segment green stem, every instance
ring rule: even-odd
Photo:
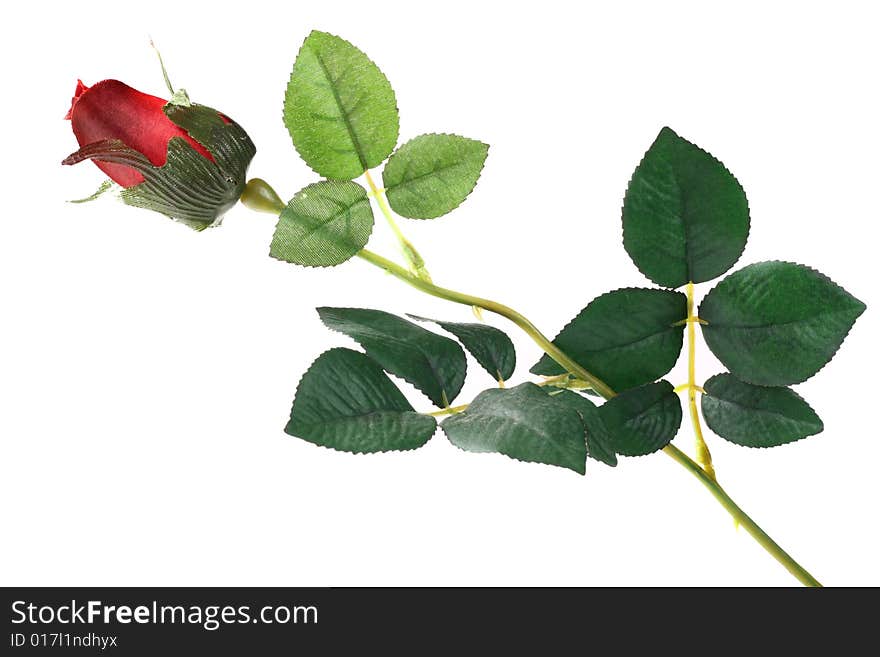
[[[540,386],[554,387],[563,389],[576,390],[580,390],[591,389],[591,386],[585,381],[572,377],[570,373],[567,372],[561,375],[547,377],[537,383]]]
[[[440,417],[444,415],[456,414],[464,411],[468,408],[470,404],[464,404],[456,406],[450,406],[440,410],[426,413],[426,414],[435,417]]]
[[[157,56],[159,61],[162,74],[166,87],[170,95],[174,96],[176,92],[175,91],[171,83],[165,67],[163,59],[160,52],[151,38],[150,45],[154,50]]]
[[[363,249],[357,254],[363,259],[383,269],[403,281],[425,293],[457,303],[470,306],[476,306],[507,318],[526,333],[552,358],[564,368],[587,383],[606,399],[612,397],[616,394],[610,387],[574,361],[563,352],[523,315],[509,307],[491,300],[466,294],[438,286],[433,283],[417,277],[399,265],[367,249]]]
[[[702,468],[712,479],[716,478],[715,472],[710,451],[704,439],[699,414],[697,409],[696,400],[697,387],[695,373],[695,334],[696,316],[694,312],[694,283],[689,281],[686,287],[687,297],[687,322],[688,344],[688,405],[695,438],[695,446],[697,461]]]
[[[810,587],[822,587],[821,583],[817,580],[805,569],[801,566],[737,505],[717,482],[695,462],[675,446],[670,444],[665,447],[663,451],[695,476],[710,492],[735,520],[742,527],[772,556],[796,578],[803,584]]]
[[[369,170],[365,170],[364,174],[372,195],[376,200],[383,215],[398,241],[403,256],[410,265],[411,271],[420,278],[429,282],[431,278],[424,260],[416,248],[405,236],[394,219],[384,193],[384,189],[380,189],[374,182]]]
[[[549,355],[564,368],[579,378],[589,383],[599,394],[608,400],[616,394],[610,387],[571,359],[542,334],[527,318],[511,308],[493,301],[450,290],[416,278],[405,269],[381,256],[365,249],[357,255],[418,289],[431,295],[465,305],[476,306],[505,317],[521,328]],[[819,582],[801,566],[771,538],[737,505],[710,474],[672,444],[664,448],[665,452],[699,479],[735,520],[772,556],[802,583],[808,586],[822,586]]]
[[[616,394],[610,387],[567,356],[545,336],[523,315],[509,307],[490,300],[462,293],[438,286],[419,277],[393,262],[373,252],[363,249],[358,254],[361,258],[425,293],[457,303],[487,310],[507,318],[523,330],[549,355],[567,371],[586,382],[598,393],[606,399],[613,398]],[[736,521],[772,556],[804,585],[814,587],[823,586],[802,567],[755,523],[729,496],[717,482],[695,462],[670,443],[663,449],[666,453],[700,480],[703,484]],[[283,204],[268,184],[257,178],[243,198],[244,204],[255,210],[277,214],[284,208]],[[439,415],[457,412],[465,409],[467,405],[445,408],[433,414]]]

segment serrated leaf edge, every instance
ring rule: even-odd
[[[442,217],[452,212],[463,204],[473,193],[477,186],[481,178],[491,147],[490,145],[479,140],[452,133],[425,133],[410,139],[392,152],[385,161],[387,167],[387,162],[403,148],[419,137],[430,136],[454,137],[476,142],[486,147],[486,153],[477,176],[471,189],[458,203],[442,214],[431,217],[409,217],[398,212],[393,206],[389,197],[389,203],[398,215],[404,218],[419,221],[428,221]],[[383,168],[383,187],[384,185],[384,166]]]
[[[664,289],[676,290],[686,284],[687,282],[675,287],[665,285],[654,280],[640,267],[626,247],[626,229],[623,215],[626,197],[637,171],[645,160],[651,148],[664,131],[670,131],[678,138],[714,159],[736,182],[742,190],[745,198],[748,221],[748,229],[742,250],[736,260],[724,271],[715,276],[714,280],[728,273],[739,261],[748,245],[751,234],[751,209],[745,188],[736,176],[731,172],[720,158],[716,157],[713,153],[682,137],[670,127],[664,126],[660,131],[642,157],[634,170],[627,183],[620,211],[621,219],[621,243],[630,259],[639,272],[649,280]],[[694,282],[697,284],[710,281]]]
[[[487,368],[482,365],[473,353],[456,334],[442,325],[445,324],[465,324],[465,322],[448,322],[444,320],[438,320],[408,313],[405,313],[406,317],[421,322],[429,322],[435,324],[454,337],[456,341],[460,343],[464,350],[471,355],[483,371],[485,371],[494,378],[498,379],[500,376],[500,370],[496,370],[496,372],[492,372]],[[489,324],[483,324],[488,328],[497,330],[503,337],[507,339],[516,357],[515,346],[510,337],[503,331]],[[514,370],[515,372],[516,359],[515,357],[514,364]]]
[[[612,464],[605,461],[592,455],[590,451],[590,438],[591,430],[587,427],[587,423],[582,413],[578,409],[573,408],[582,419],[582,424],[584,425],[586,448],[587,446],[587,456],[597,462],[612,468],[617,466],[619,463],[618,455],[616,451],[610,450],[615,462]],[[576,395],[577,395],[593,405],[597,411],[601,407],[593,402],[588,397],[581,395],[576,391],[572,390],[566,391]],[[604,423],[600,415],[598,417],[599,421]],[[546,392],[550,395],[550,390]]]
[[[629,286],[608,291],[594,298],[585,306],[567,323],[558,331],[555,337],[551,340],[554,344],[561,334],[579,319],[584,312],[595,302],[603,297],[621,292],[642,291],[657,291],[679,295],[686,298],[684,294],[676,289],[672,288],[658,287],[645,287]],[[631,342],[624,345],[616,345],[613,349],[621,348],[630,345],[636,344],[660,334],[657,332],[645,337],[636,342]],[[543,354],[539,359],[529,370],[530,373],[537,374],[534,370],[545,356]],[[680,330],[684,331],[684,325],[682,325]],[[680,328],[671,326],[667,328]],[[687,317],[681,317],[683,321]]]
[[[673,434],[672,438],[667,443],[648,453],[635,455],[629,454],[625,454],[615,451],[616,455],[628,458],[640,458],[653,455],[662,450],[674,440],[681,428],[681,424],[683,420],[684,414],[681,402],[676,394],[675,398],[678,402],[678,408],[680,412],[678,426]],[[669,387],[670,391],[674,391],[674,387],[670,382],[665,379],[660,379],[651,383],[647,383],[637,387],[624,391],[624,393],[632,391],[644,386],[653,385],[660,383],[666,383]],[[640,416],[645,412],[644,411],[638,415]],[[603,404],[597,408],[602,408]]]
[[[860,304],[861,308],[855,317],[850,327],[843,335],[838,346],[825,363],[810,376],[798,381],[783,385],[769,385],[752,382],[730,372],[734,376],[741,381],[749,384],[768,388],[785,387],[801,384],[819,374],[834,358],[840,350],[859,318],[867,309],[867,305],[862,301],[822,272],[808,265],[791,261],[775,259],[760,261],[746,265],[735,271],[728,274],[714,285],[704,296],[700,303],[700,307],[713,291],[726,281],[728,277],[737,273],[750,266],[771,263],[775,263],[799,266],[811,271],[823,278],[831,284],[851,297]],[[701,332],[711,329],[711,323],[701,325]],[[711,349],[707,340],[705,340],[707,346],[721,363],[726,366]],[[748,327],[733,327],[737,328],[750,328]],[[698,307],[698,316],[701,311]]]
[[[514,461],[532,466],[536,465],[554,468],[558,468],[575,473],[581,476],[585,476],[586,472],[586,466],[583,471],[573,469],[566,466],[536,461],[530,461],[518,458],[502,452],[496,451],[476,451],[468,450],[454,443],[450,438],[443,426],[443,421],[437,424],[446,438],[448,443],[458,450],[470,455],[501,456]]]
[[[328,445],[319,444],[305,438],[284,432],[286,436],[294,438],[318,448],[329,450],[333,452],[361,456],[369,456],[377,454],[386,454],[392,452],[407,452],[414,451],[423,447],[435,436],[440,425],[433,416],[427,415],[435,420],[435,426],[434,433],[420,445],[413,447],[377,451],[373,452],[360,450],[356,451],[350,450],[344,450]],[[363,355],[381,369],[384,375],[388,377],[387,372],[372,358],[364,352],[342,347],[333,347],[326,350],[315,357],[306,369],[297,384],[287,421],[284,424],[285,428],[289,423],[294,403],[299,393],[303,380],[318,360],[330,352],[339,349],[346,349]],[[425,415],[414,410],[411,405],[411,411],[400,411],[401,413],[408,412],[418,415]],[[357,417],[368,417],[376,412]]]
[[[417,391],[421,394],[432,404],[442,409],[443,407],[435,402],[414,382],[408,378],[395,373],[391,373],[380,364],[379,365],[387,375],[396,377],[408,383]],[[339,330],[326,325],[318,314],[321,322],[327,329],[344,336],[352,340],[362,348],[365,355],[370,356],[366,353],[366,349],[359,341],[345,333]],[[463,386],[467,378],[467,360],[464,350],[457,340],[446,338],[456,345],[461,352],[464,359]],[[376,310],[374,309],[347,307],[335,307],[323,306],[315,309],[317,312],[321,308],[335,308],[349,310]],[[446,400],[451,404],[453,400],[457,398],[461,391],[460,389],[453,397]],[[445,336],[429,331],[438,337],[445,338]],[[443,387],[438,380],[438,384],[442,391]],[[433,368],[429,368],[431,369],[433,376]],[[383,313],[388,311],[379,311]],[[447,391],[443,390],[444,394]],[[397,314],[396,317],[400,318]]]
[[[285,91],[284,99],[282,99],[282,124],[286,127],[286,122],[284,118],[284,107],[286,100],[286,92],[296,69],[296,60],[309,38],[316,33],[322,33],[341,40],[362,54],[370,64],[374,66],[388,82],[394,101],[396,113],[396,134],[395,143],[400,139],[400,126],[399,107],[395,90],[387,76],[381,68],[362,50],[351,42],[331,32],[312,29],[305,38],[297,51]],[[352,181],[365,173],[368,169],[351,178],[335,178],[327,177],[310,165],[294,142],[293,145],[301,161],[313,172],[323,179],[334,181]],[[393,147],[391,152],[380,162],[376,166],[386,161],[394,151]],[[358,158],[363,164],[363,160],[358,152]],[[313,267],[327,267],[320,265],[316,265]]]
[[[336,264],[305,264],[294,262],[277,257],[271,253],[271,247],[277,233],[281,220],[280,214],[273,233],[268,254],[270,258],[279,262],[290,265],[312,269],[327,269],[341,266],[349,262],[361,252],[366,246],[372,236],[372,233],[375,227],[375,217],[372,206],[369,203],[369,192],[361,185],[353,180],[330,179],[324,178],[324,179],[308,184],[297,192],[294,197],[309,188],[324,182],[350,182],[361,187],[367,196],[367,200],[370,210],[371,218],[370,229],[364,246],[346,260]],[[289,206],[290,202],[289,200],[285,207]]]
[[[727,374],[743,383],[757,387],[768,388],[784,388],[788,390],[798,398],[819,420],[820,428],[816,431],[778,445],[746,445],[732,440],[726,437],[717,431],[710,425],[705,413],[702,409],[703,400],[706,396],[722,399],[706,391],[701,398],[701,412],[706,420],[706,424],[713,433],[728,442],[739,447],[762,450],[774,449],[799,442],[804,439],[818,434],[824,432],[824,423],[815,410],[802,396],[788,386],[761,386],[744,381],[735,375],[729,372],[725,372],[714,375],[705,381],[704,389],[713,378]],[[792,419],[785,415],[771,411],[762,410],[761,412],[779,416],[788,419]],[[722,400],[728,403],[732,403],[726,400]]]
[[[583,466],[583,471],[574,469],[567,466],[562,465],[522,459],[499,451],[475,451],[466,449],[454,443],[445,429],[444,425],[446,421],[451,419],[456,416],[452,415],[437,424],[449,443],[459,450],[468,454],[473,454],[500,455],[515,461],[532,465],[540,465],[572,471],[582,476],[586,475],[586,457]],[[590,457],[586,448],[586,430],[584,434],[585,455],[588,459]],[[573,408],[565,406],[566,409],[576,413],[580,419],[580,414]],[[490,388],[482,392],[498,390],[497,388]],[[467,410],[461,412],[466,414]],[[511,390],[514,388],[510,388],[506,390]]]

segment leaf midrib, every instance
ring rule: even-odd
[[[399,182],[388,187],[386,191],[398,190],[407,186],[415,183],[423,179],[455,168],[467,166],[467,162],[460,161],[452,164],[442,166],[431,171],[407,179],[403,179]]]
[[[312,47],[311,51],[315,57],[327,81],[333,97],[339,111],[342,120],[353,146],[355,152],[364,172],[368,169],[366,158],[361,145],[355,132],[348,114],[342,102],[335,84],[325,63],[319,52]]]
[[[707,395],[719,403],[723,403],[736,408],[760,414],[773,416],[785,419],[801,425],[813,425],[807,421],[798,419],[778,411],[753,407],[722,397],[707,392]]]
[[[388,340],[398,346],[416,351],[418,356],[424,361],[440,393],[440,398],[445,394],[448,398],[450,393],[439,376],[439,371],[434,365],[426,352],[419,346],[386,332],[380,332],[368,326],[358,323],[357,326],[369,333],[368,338]],[[433,402],[439,404],[439,400],[435,401],[432,396],[420,387],[420,383],[412,378],[396,372],[392,372],[418,389]],[[331,326],[331,329],[348,336],[369,351],[368,347],[362,343],[362,336],[357,337],[337,327]],[[389,371],[388,368],[382,367]]]
[[[343,415],[333,418],[321,418],[320,421],[312,422],[302,422],[310,428],[316,428],[322,426],[334,425],[349,420],[356,420],[369,418],[384,415],[403,415],[408,414],[418,416],[424,415],[413,410],[377,410],[351,415]]]
[[[846,314],[852,313],[858,310],[854,305],[853,307],[834,309],[821,311],[808,317],[785,321],[753,325],[731,324],[709,321],[705,328],[732,329],[761,329],[781,327],[810,322],[829,315]]]
[[[589,349],[583,348],[579,350],[576,347],[571,350],[583,354],[598,354],[613,350],[617,350],[640,344],[663,334],[668,331],[673,332],[679,327],[668,326],[644,336],[644,337],[632,341],[594,349]]]
[[[673,181],[678,192],[681,205],[681,219],[683,226],[685,241],[684,239],[685,261],[687,282],[692,282],[694,278],[693,254],[691,247],[691,223],[687,217],[688,200],[686,192],[680,183],[674,167],[670,165]]]
[[[522,418],[516,417],[515,418],[497,411],[492,410],[488,411],[480,409],[474,411],[474,417],[481,416],[484,418],[495,419],[507,425],[524,428],[539,439],[535,446],[549,445],[562,452],[566,452],[569,448],[566,442],[559,438],[556,431],[552,431],[544,430]],[[502,437],[498,445],[509,445]]]
[[[329,224],[336,222],[346,216],[351,217],[351,210],[359,205],[363,203],[369,203],[369,201],[362,199],[358,199],[355,203],[349,206],[337,213],[322,221],[320,217],[308,216],[303,213],[301,216],[306,216],[310,219],[315,219],[318,225],[312,226],[306,226],[306,231],[301,240],[305,240],[312,237],[316,233],[328,227]],[[349,224],[347,232],[351,232]],[[347,246],[344,242],[341,246]]]

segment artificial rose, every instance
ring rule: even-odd
[[[247,168],[255,153],[255,146],[241,127],[226,116],[208,107],[189,102],[184,94],[176,94],[172,102],[140,92],[117,80],[106,80],[89,87],[79,81],[67,117],[70,121],[80,149],[65,159],[62,164],[75,164],[89,158],[122,188],[121,197],[128,204],[161,212],[198,230],[217,224],[222,216],[239,198],[245,186]]]

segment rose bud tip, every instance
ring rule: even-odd
[[[88,90],[88,88],[82,81],[78,79],[74,95],[71,100],[71,104],[70,108],[64,117],[65,120],[71,120],[73,109],[77,102],[84,92]]]

